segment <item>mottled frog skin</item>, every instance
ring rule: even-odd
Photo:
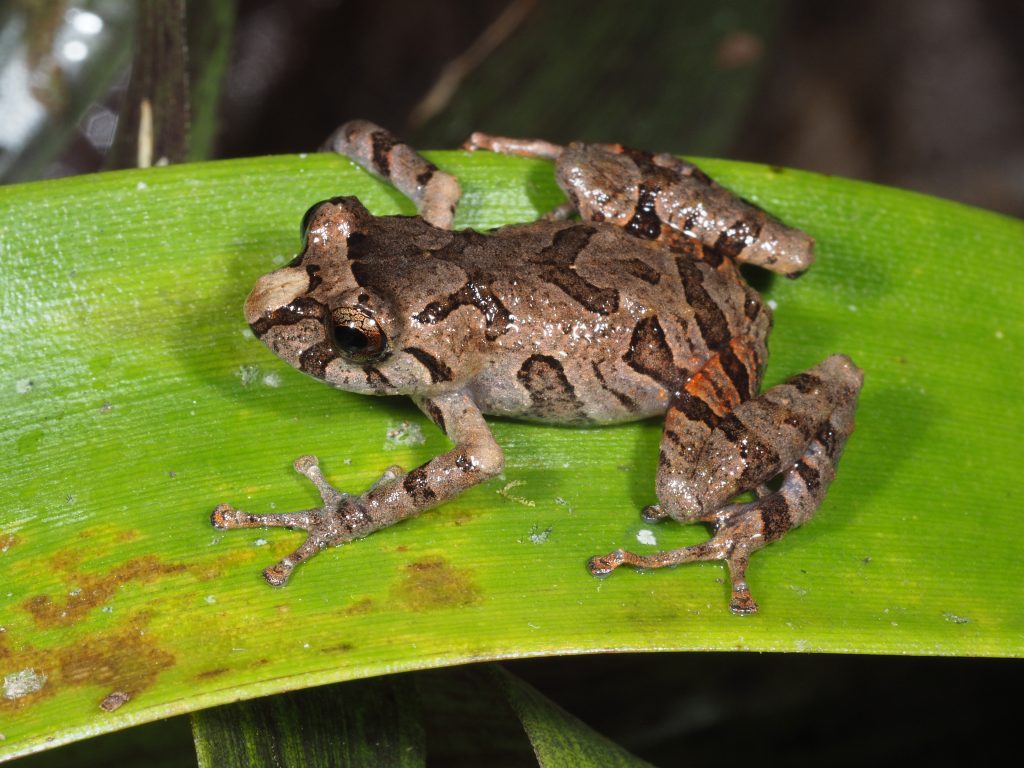
[[[290,264],[261,278],[246,301],[245,316],[256,336],[287,363],[340,389],[374,395],[408,395],[451,440],[455,448],[406,473],[393,466],[364,494],[342,494],[324,480],[314,456],[300,457],[295,466],[318,486],[325,506],[297,513],[252,514],[219,504],[212,517],[219,529],[278,525],[310,532],[300,549],[263,572],[270,584],[284,584],[296,564],[326,547],[359,538],[430,508],[501,472],[504,456],[483,419],[484,413],[557,424],[600,425],[665,415],[656,488],[659,503],[643,510],[644,519],[707,523],[713,538],[695,546],[643,556],[621,550],[590,559],[590,572],[602,576],[622,564],[651,569],[696,560],[725,559],[731,573],[731,609],[738,614],[758,610],[744,578],[749,554],[813,516],[831,482],[852,423],[863,374],[841,354],[759,395],[771,318],[769,309],[741,276],[737,264],[750,263],[793,277],[813,262],[811,239],[723,189],[695,167],[670,155],[654,155],[616,145],[555,144],[474,134],[466,148],[550,158],[569,201],[542,220],[483,232],[450,230],[460,191],[457,182],[382,128],[356,120],[337,130],[328,145],[396,186],[416,203],[420,215],[375,217],[355,197],[340,197],[314,205],[303,222],[304,249]],[[754,501],[730,503],[747,490],[757,493]]]

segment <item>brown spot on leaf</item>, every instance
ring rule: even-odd
[[[392,591],[396,599],[410,609],[416,611],[426,611],[441,608],[451,608],[467,606],[479,600],[479,590],[468,571],[453,567],[444,557],[434,556],[407,564],[404,568],[404,576]]]
[[[57,655],[59,667],[59,683],[64,686],[78,685],[97,686],[120,692],[131,698],[135,698],[155,681],[160,672],[174,665],[176,660],[173,655],[157,646],[149,636],[131,628],[102,636],[87,636],[70,646],[60,650]]]
[[[360,615],[368,613],[372,611],[375,603],[371,598],[363,598],[350,606],[343,611],[347,615]]]
[[[134,699],[154,683],[160,673],[176,663],[175,657],[160,647],[144,630],[151,617],[141,612],[129,618],[124,628],[103,634],[90,634],[76,638],[68,646],[42,649],[26,644],[16,651],[11,651],[4,660],[5,666],[17,669],[29,668],[46,677],[46,683],[38,691],[14,700],[0,697],[0,710],[18,710],[30,706],[71,686],[98,687],[108,693],[96,705],[114,704],[117,699]]]
[[[198,680],[204,680],[218,677],[230,671],[228,667],[220,667],[202,671],[196,674],[195,677]]]
[[[321,648],[322,652],[328,653],[349,652],[353,650],[355,646],[350,643],[344,642]]]
[[[120,586],[131,581],[150,582],[162,576],[185,571],[186,565],[162,562],[157,556],[149,555],[131,559],[115,567],[106,573],[77,573],[75,577],[76,588],[59,602],[48,595],[36,595],[25,600],[22,607],[33,616],[37,626],[44,628],[67,626],[81,620],[94,608],[108,601]],[[74,571],[81,557],[74,557],[65,549],[53,557],[54,566],[65,571]]]

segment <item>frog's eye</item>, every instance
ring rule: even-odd
[[[343,307],[334,310],[331,314],[331,326],[330,331],[333,343],[340,353],[351,362],[360,363],[367,362],[381,358],[387,351],[387,339],[377,323],[371,316],[355,308]]]

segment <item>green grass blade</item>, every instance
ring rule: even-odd
[[[591,729],[581,721],[548,699],[530,685],[501,669],[496,669],[495,674],[505,690],[511,705],[519,717],[534,749],[541,768],[605,768],[616,766],[623,768],[642,768],[650,764],[632,755],[621,747]]]
[[[348,684],[313,688],[205,710],[192,715],[193,731],[200,768],[248,768],[252,766],[279,766],[283,768],[306,768],[380,766],[384,768],[414,768],[425,765],[424,738],[419,709],[412,682],[403,676],[392,676],[375,680],[355,681]]]
[[[589,431],[494,421],[494,432],[507,454],[506,477],[473,489],[437,511],[316,557],[281,591],[265,586],[258,570],[294,548],[301,535],[284,531],[215,532],[207,517],[218,501],[261,512],[304,508],[316,502],[315,491],[289,467],[303,453],[318,453],[327,475],[344,489],[363,489],[388,464],[414,465],[447,448],[446,440],[408,402],[339,393],[286,367],[247,333],[240,306],[256,277],[290,258],[298,246],[298,222],[313,200],[355,193],[375,212],[412,211],[405,200],[338,157],[312,155],[251,159],[123,172],[0,188],[0,563],[0,734],[0,758],[174,714],[304,686],[482,659],[609,650],[724,649],[1016,656],[1024,650],[1024,582],[1018,548],[1024,524],[1010,493],[1022,460],[1021,280],[1024,223],[944,201],[852,181],[717,161],[705,165],[718,179],[817,237],[819,263],[800,281],[775,280],[764,291],[777,306],[767,383],[775,383],[838,350],[848,353],[867,371],[857,428],[823,508],[817,518],[753,558],[749,578],[763,612],[743,619],[728,614],[723,566],[711,563],[649,573],[619,572],[601,582],[585,574],[586,557],[622,545],[639,549],[640,507],[652,501],[660,428],[655,422]],[[434,161],[458,174],[466,192],[457,223],[480,228],[533,218],[562,199],[544,162],[437,152]],[[385,430],[404,419],[422,426],[425,443],[385,451]],[[651,528],[661,548],[699,541],[704,531],[666,524]]]

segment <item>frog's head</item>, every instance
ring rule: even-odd
[[[450,232],[436,229],[417,217],[374,217],[355,197],[340,197],[314,205],[303,219],[304,249],[290,264],[260,278],[245,303],[245,316],[254,334],[282,359],[304,372],[344,390],[368,394],[422,394],[437,389],[439,374],[446,373],[451,384],[451,367],[424,351],[419,332],[399,298],[403,284],[416,285],[429,278],[415,274],[422,266],[421,249],[433,239],[452,237]]]

